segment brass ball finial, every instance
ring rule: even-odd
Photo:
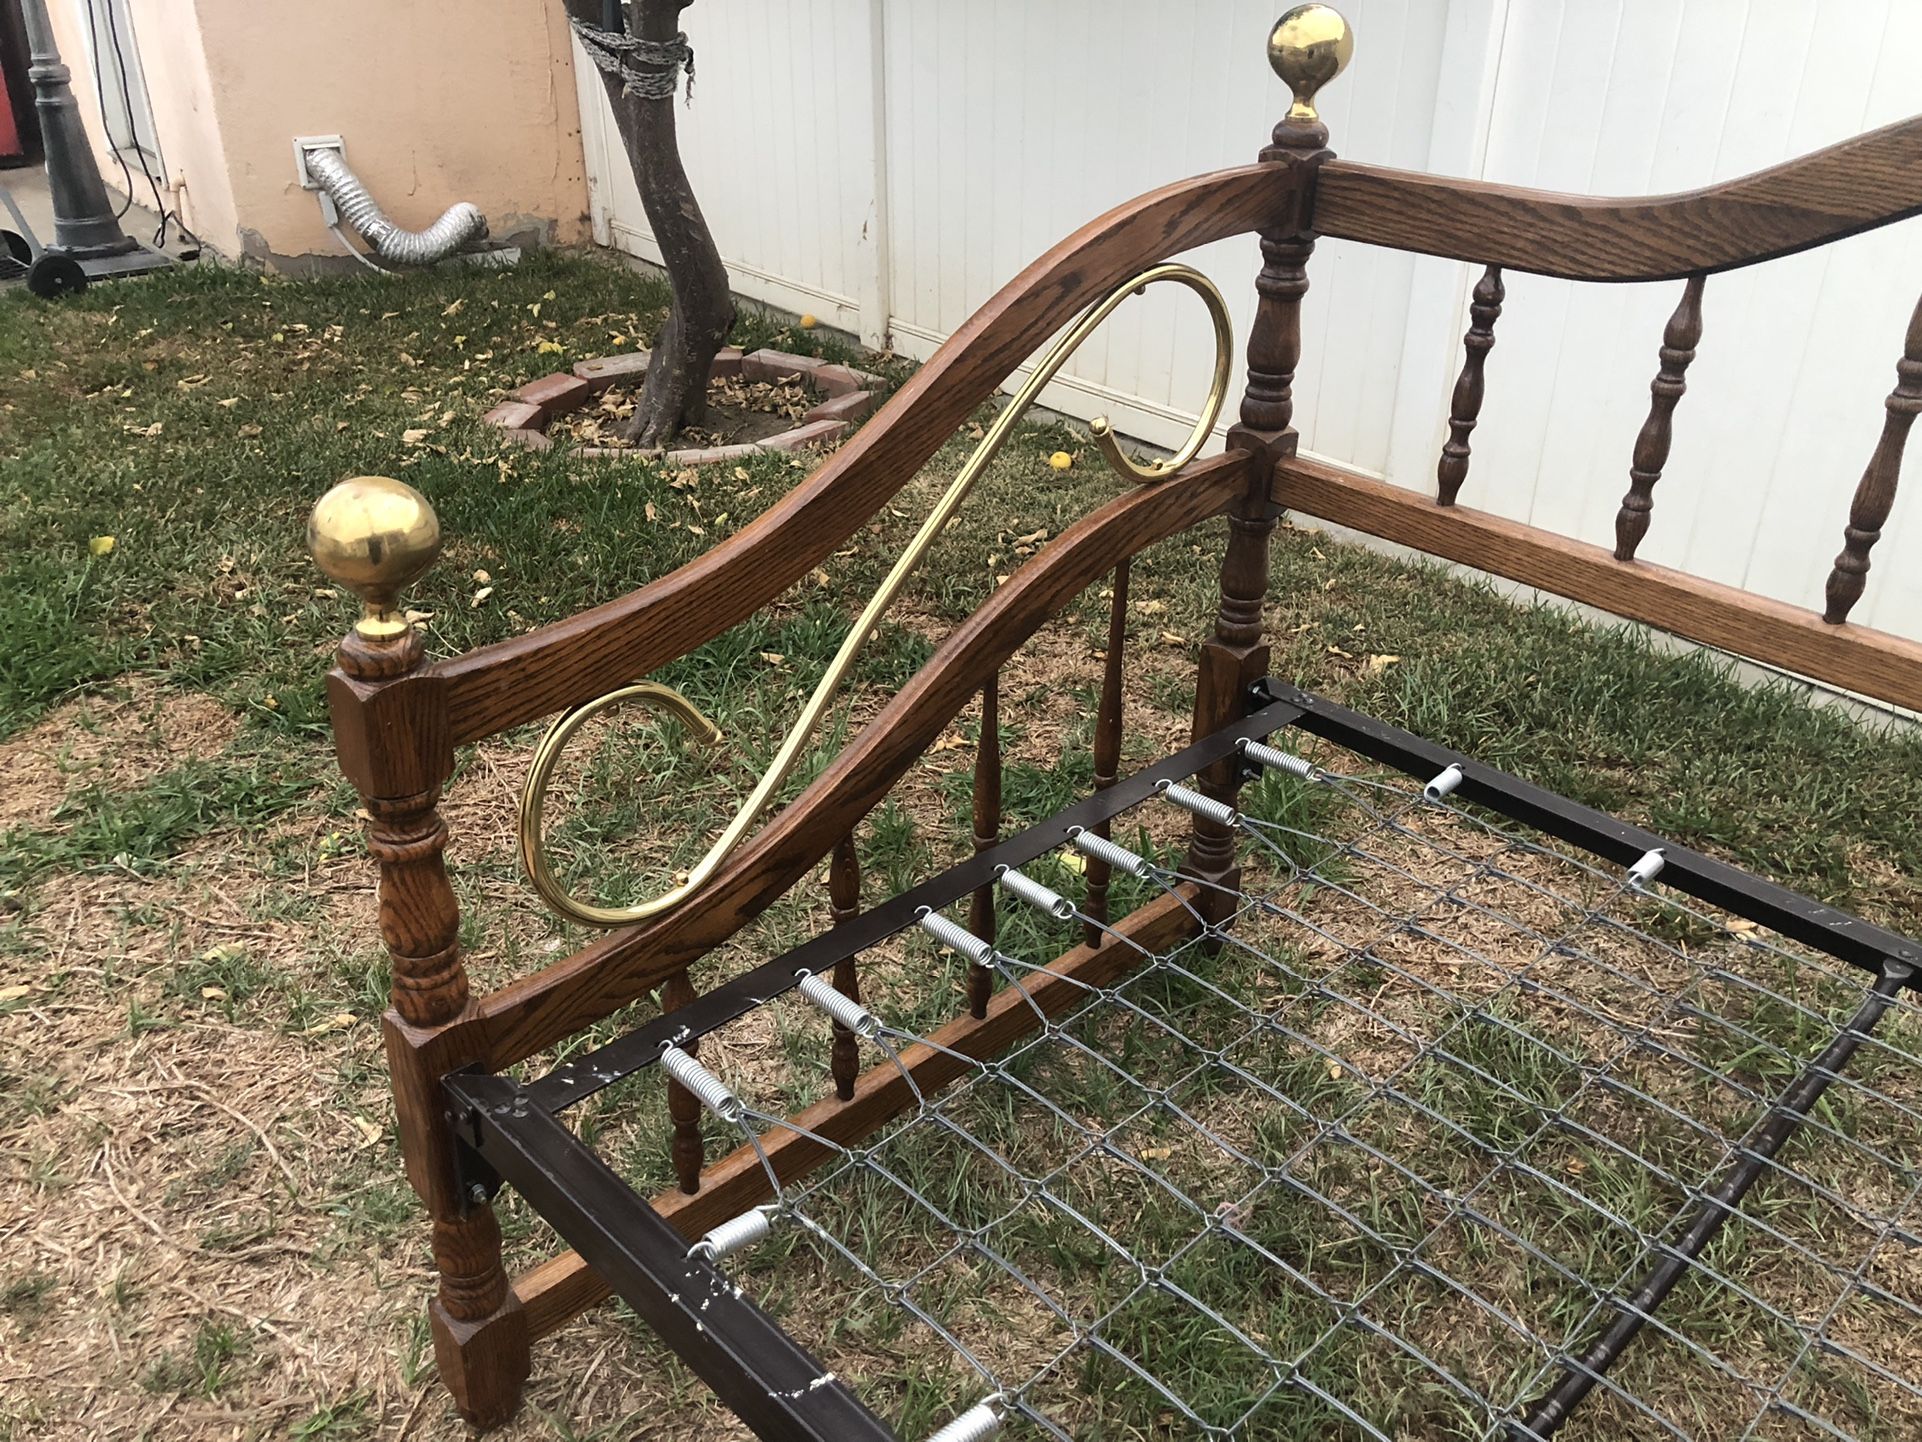
[[[442,545],[438,518],[425,497],[408,485],[388,477],[366,476],[345,479],[329,490],[314,506],[307,528],[307,548],[320,569],[332,579],[356,593],[363,601],[364,613],[355,630],[367,640],[390,641],[407,633],[410,626],[396,606],[401,590],[429,569]]]
[[[1272,69],[1289,87],[1294,98],[1286,118],[1292,122],[1313,123],[1319,119],[1313,100],[1317,92],[1346,68],[1353,54],[1353,33],[1344,17],[1328,4],[1311,3],[1294,6],[1279,18],[1268,37],[1267,53]]]

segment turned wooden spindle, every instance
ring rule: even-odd
[[[1300,307],[1308,288],[1306,264],[1314,248],[1313,236],[1262,236],[1260,245],[1264,262],[1256,282],[1258,301],[1256,318],[1249,340],[1247,381],[1239,411],[1240,426],[1260,437],[1281,458],[1283,437],[1292,445],[1293,382],[1301,353]]]
[[[1659,355],[1658,373],[1651,384],[1651,407],[1635,444],[1630,471],[1631,485],[1616,516],[1616,560],[1631,561],[1650,524],[1653,488],[1660,479],[1671,448],[1673,416],[1677,403],[1686,390],[1685,376],[1702,334],[1702,298],[1705,276],[1697,273],[1686,280],[1683,295],[1666,327]]]
[[[698,1193],[705,1164],[702,1105],[695,1095],[673,1079],[666,1078],[666,1102],[671,1124],[670,1154],[678,1186],[683,1193],[691,1195]],[[661,986],[661,1009],[664,1016],[693,1002],[698,994],[684,968],[667,978]],[[691,1056],[698,1054],[698,1042],[689,1040],[681,1043],[681,1048]]]
[[[833,849],[829,871],[829,891],[833,925],[840,926],[860,915],[861,874],[853,834],[849,832]],[[854,1032],[837,1021],[832,1024],[830,1067],[837,1097],[844,1102],[852,1099],[859,1068],[858,1044]],[[857,1003],[861,1000],[856,957],[851,955],[836,962],[832,978],[834,987],[850,1000]]]
[[[1098,706],[1093,745],[1094,788],[1098,793],[1114,785],[1117,778],[1124,717],[1123,672],[1130,562],[1124,557],[1114,573],[1102,686]],[[1085,870],[1084,939],[1088,946],[1098,947],[1106,937],[1103,926],[1109,919],[1109,892],[1112,870],[1106,862],[1088,857]],[[1110,823],[1105,820],[1089,828],[1104,838],[1110,837]]]
[[[1316,239],[1305,218],[1312,213],[1313,174],[1296,190],[1299,199],[1293,223],[1261,233],[1262,268],[1256,282],[1258,305],[1247,348],[1248,372],[1237,425],[1230,432],[1230,446],[1265,452],[1273,460],[1292,453],[1293,380],[1301,354],[1300,307],[1308,285],[1305,269]],[[1269,35],[1267,51],[1271,66],[1290,88],[1294,100],[1259,155],[1263,162],[1312,170],[1328,157],[1328,130],[1313,104],[1317,91],[1345,67],[1352,53],[1352,32],[1337,11],[1323,4],[1306,4],[1284,13]]]
[[[1302,172],[1297,211],[1290,225],[1261,233],[1263,266],[1257,278],[1258,306],[1247,349],[1247,380],[1237,424],[1230,429],[1227,444],[1257,457],[1256,484],[1228,515],[1229,538],[1221,572],[1219,605],[1213,635],[1201,645],[1193,733],[1198,740],[1245,715],[1249,688],[1266,674],[1270,654],[1262,636],[1261,615],[1268,588],[1269,543],[1280,512],[1269,496],[1273,466],[1295,453],[1292,386],[1302,351],[1300,314],[1315,237],[1310,222],[1316,173],[1328,156],[1328,132],[1313,103],[1317,91],[1344,69],[1353,51],[1352,33],[1341,16],[1328,5],[1307,4],[1291,9],[1277,22],[1267,42],[1270,65],[1292,91],[1293,102],[1260,155],[1264,163],[1293,166]],[[1204,916],[1217,923],[1228,915],[1226,898],[1235,876],[1235,833],[1213,822],[1196,817],[1184,870],[1211,883],[1200,903]],[[1239,763],[1231,758],[1199,772],[1197,790],[1232,807],[1241,786]]]
[[[1836,558],[1827,581],[1824,619],[1831,624],[1842,625],[1863,593],[1869,565],[1869,552],[1879,539],[1894,502],[1907,436],[1918,411],[1922,411],[1922,303],[1920,299],[1910,319],[1902,357],[1897,364],[1897,384],[1885,402],[1885,419],[1881,436],[1854,494],[1844,536],[1844,548]]]
[[[973,848],[977,854],[994,846],[999,838],[1002,802],[1002,761],[998,714],[998,673],[990,676],[982,691],[982,708],[973,779]],[[976,889],[970,897],[968,927],[972,934],[992,945],[997,937],[995,887],[991,882]],[[983,1019],[993,992],[993,973],[988,967],[970,963],[967,979],[967,998],[970,1015]]]
[[[1437,503],[1443,506],[1453,506],[1470,467],[1470,435],[1476,426],[1484,398],[1486,359],[1494,344],[1494,326],[1500,315],[1505,293],[1499,265],[1489,264],[1474,288],[1471,301],[1469,328],[1464,337],[1464,364],[1452,393],[1448,435],[1437,466]]]
[[[449,721],[440,692],[421,683],[426,673],[423,641],[399,608],[399,593],[431,566],[440,549],[440,528],[433,509],[417,491],[388,477],[356,477],[333,487],[315,506],[308,523],[308,549],[323,572],[360,597],[364,613],[340,646],[328,686],[340,766],[362,796],[370,854],[378,867],[378,919],[391,964],[390,1008],[382,1027],[409,1177],[432,1219],[431,1246],[439,1284],[428,1313],[439,1369],[463,1417],[477,1427],[495,1426],[514,1414],[529,1366],[527,1320],[504,1272],[499,1224],[484,1192],[464,1191],[457,1179],[453,1139],[440,1102],[438,1078],[479,1058],[479,1042],[469,1039],[474,1010],[459,944],[460,914],[444,860],[449,831],[437,807],[453,763]]]

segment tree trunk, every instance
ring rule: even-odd
[[[707,375],[714,357],[730,333],[736,316],[727,274],[678,153],[674,96],[656,100],[625,94],[622,77],[602,71],[603,80],[655,240],[659,245],[674,295],[669,318],[654,343],[643,389],[623,435],[637,446],[658,447],[666,444],[683,428],[705,418]],[[672,41],[679,32],[679,13],[693,0],[634,0],[634,34],[649,41]],[[593,26],[602,24],[602,0],[564,0],[568,15]]]

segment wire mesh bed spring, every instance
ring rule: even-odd
[[[657,1057],[746,1148],[768,1201],[717,1226],[685,1258],[707,1294],[782,1319],[799,1386],[852,1392],[909,1438],[1176,1436],[1235,1438],[1896,1438],[1922,1435],[1922,1066],[1906,943],[1676,848],[1623,849],[1647,837],[1463,761],[1435,767],[1425,785],[1334,747],[1309,760],[1244,734],[1226,739],[1261,776],[1237,814],[1182,785],[1181,757],[1124,785],[1109,841],[1074,819],[1005,861],[985,856],[1005,918],[996,946],[980,942],[940,910],[980,877],[950,873],[892,904],[916,946],[900,969],[985,965],[1024,1033],[996,1055],[956,1049],[890,988],[862,1007],[821,982],[804,947],[673,1033],[646,1028],[521,1090],[466,1093],[503,1115],[560,1108]],[[760,1005],[797,1009],[859,1035],[903,1105],[880,1131],[844,1140],[765,1104],[689,1054],[692,1041]],[[1075,900],[1077,862],[1092,855],[1129,884],[1134,915],[1179,910],[1192,935],[1165,946],[1089,918]],[[1406,770],[1435,757],[1415,739],[1300,696],[1292,719]],[[1192,816],[1234,829],[1242,867],[1232,892],[1181,875],[1166,844]],[[1472,793],[1629,859],[1608,861],[1463,798]],[[1069,977],[1054,958],[1094,923],[1101,961]],[[537,1183],[529,1196],[580,1247],[578,1205],[545,1206]],[[790,995],[742,1005],[785,968]],[[1836,942],[1847,962],[1789,939],[1784,930]],[[807,1147],[805,1176],[770,1153]],[[767,1353],[750,1344],[749,1371],[766,1383]]]

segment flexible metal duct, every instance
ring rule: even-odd
[[[358,177],[346,165],[340,151],[318,148],[307,153],[307,171],[340,212],[343,219],[373,247],[381,258],[396,264],[420,266],[436,263],[486,237],[489,229],[484,214],[472,203],[458,202],[423,231],[407,231],[386,216]]]

